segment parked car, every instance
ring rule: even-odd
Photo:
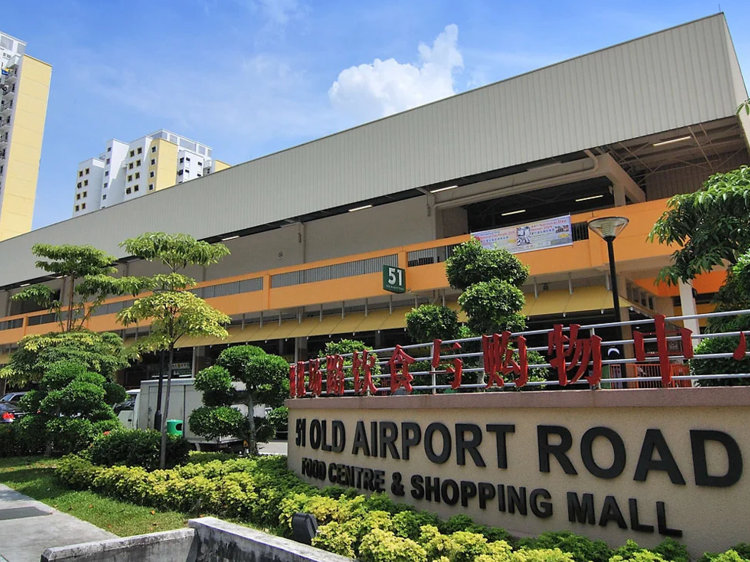
[[[12,392],[0,397],[0,423],[11,423],[23,416],[23,412],[20,411],[19,404],[21,399],[27,392]]]

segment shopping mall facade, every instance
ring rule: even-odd
[[[647,234],[673,194],[696,191],[711,174],[750,164],[747,117],[735,112],[747,94],[724,15],[719,14],[541,69],[242,164],[133,201],[129,201],[0,242],[0,364],[23,336],[55,330],[53,315],[10,299],[23,285],[41,281],[66,294],[59,280],[41,276],[30,249],[34,243],[91,244],[115,255],[123,275],[153,274],[155,266],[126,257],[118,243],[147,231],[186,232],[199,239],[227,244],[233,254],[217,265],[188,272],[198,280],[198,294],[233,318],[227,341],[193,337],[180,342],[178,361],[185,373],[201,367],[226,345],[250,342],[292,359],[315,354],[329,339],[354,338],[379,347],[406,340],[404,314],[420,303],[436,302],[457,308],[457,293],[448,286],[443,263],[454,247],[476,232],[514,233],[528,225],[534,233],[552,223],[568,225],[570,237],[562,244],[541,242],[517,256],[530,267],[525,311],[531,327],[589,319],[611,320],[614,316],[606,245],[586,228],[591,218],[614,215],[627,217],[631,222],[615,242],[621,307],[625,318],[706,310],[725,273],[718,270],[680,288],[654,284],[657,271],[670,261],[671,248],[647,241]],[[148,331],[148,326],[123,331],[114,316],[132,298],[113,298],[90,319],[90,330],[120,332],[128,343]],[[383,290],[383,265],[405,269],[406,293],[396,294]],[[128,387],[154,372],[153,357],[125,375]]]

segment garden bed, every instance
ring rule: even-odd
[[[683,545],[669,538],[649,552],[631,541],[617,549],[611,549],[603,541],[592,541],[569,532],[546,533],[536,538],[516,540],[503,530],[475,524],[467,516],[459,515],[444,521],[430,513],[416,511],[413,507],[395,503],[386,496],[378,494],[366,497],[348,489],[333,487],[320,490],[305,483],[286,468],[284,457],[268,457],[229,459],[194,455],[189,463],[170,470],[148,472],[141,467],[98,466],[79,456],[70,456],[59,460],[57,475],[68,486],[81,490],[90,490],[125,502],[183,513],[200,513],[235,519],[283,536],[291,536],[291,516],[298,512],[313,513],[320,524],[320,532],[312,544],[326,550],[368,562],[542,562],[588,562],[661,561],[690,562]],[[750,546],[742,544],[721,555],[704,555],[701,562],[739,562],[750,559]]]

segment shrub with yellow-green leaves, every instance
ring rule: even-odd
[[[457,515],[445,521],[430,513],[416,511],[412,506],[396,503],[382,493],[366,497],[350,489],[331,487],[322,490],[306,484],[286,468],[286,459],[282,457],[233,458],[194,455],[196,461],[168,470],[148,471],[141,467],[113,466],[98,466],[79,456],[68,456],[58,462],[57,477],[74,489],[88,489],[140,505],[233,518],[282,535],[291,536],[291,518],[297,512],[311,513],[319,522],[319,534],[313,540],[314,546],[364,562],[690,562],[684,545],[673,539],[666,539],[655,548],[648,550],[631,541],[614,551],[601,541],[593,541],[570,532],[550,532],[515,542],[504,530],[476,524],[466,515]],[[721,554],[708,553],[698,562],[750,562],[750,545],[738,544],[734,549]]]

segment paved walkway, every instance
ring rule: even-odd
[[[108,539],[116,536],[91,524],[59,511],[0,484],[0,562],[4,559],[10,562],[38,562],[46,547],[61,546]]]
[[[258,447],[260,454],[273,455],[287,455],[287,441],[272,440],[267,443],[260,443]]]

